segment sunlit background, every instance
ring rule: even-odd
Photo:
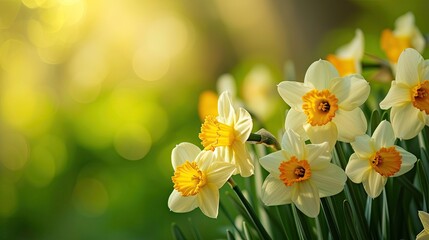
[[[226,238],[225,229],[230,225],[221,212],[217,220],[208,219],[199,210],[186,214],[171,213],[167,206],[167,199],[172,190],[170,154],[175,145],[181,142],[190,142],[200,145],[198,134],[201,123],[198,113],[198,101],[200,93],[206,90],[216,91],[218,78],[228,73],[235,81],[235,95],[272,132],[277,133],[283,126],[286,106],[277,95],[276,84],[294,74],[301,82],[308,66],[352,39],[356,28],[361,28],[365,36],[365,51],[380,57],[385,57],[380,48],[379,38],[383,28],[393,28],[395,18],[411,10],[416,17],[416,23],[423,33],[429,32],[427,13],[429,6],[427,1],[408,1],[406,6],[400,1],[377,0],[357,1],[313,1],[217,0],[213,1],[67,0],[0,0],[0,239],[171,239],[171,222],[177,222],[187,235],[192,223],[207,239]]]

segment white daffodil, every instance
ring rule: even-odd
[[[253,123],[250,114],[245,109],[241,108],[237,111],[234,108],[231,102],[228,92],[223,92],[220,96],[218,102],[218,109],[219,115],[216,117],[211,115],[207,116],[201,128],[201,132],[199,135],[205,150],[209,150],[216,151],[222,160],[236,165],[236,171],[234,174],[240,173],[244,178],[252,175],[254,171],[254,167],[253,162],[246,148],[245,144],[253,128]]]
[[[306,145],[303,139],[296,133],[290,129],[285,132],[282,141],[282,149],[278,151],[260,158],[260,164],[270,173],[265,180],[262,187],[261,197],[263,202],[268,206],[294,203],[298,209],[308,216],[314,218],[319,214],[320,208],[320,198],[334,195],[342,191],[347,178],[343,170],[330,162],[331,158],[330,151],[328,143],[314,144],[310,144]]]
[[[425,125],[429,125],[429,60],[425,61],[422,57],[416,50],[410,48],[403,51],[399,58],[397,67],[396,80],[391,82],[391,87],[384,100],[380,102],[380,109],[387,109],[391,108],[390,118],[396,137],[403,139],[410,139],[414,137],[422,130]]]
[[[425,45],[425,41],[423,36],[419,30],[415,25],[415,21],[413,13],[409,12],[397,18],[395,22],[395,28],[393,31],[389,29],[385,29],[382,33],[381,38],[381,47],[385,52],[389,60],[392,64],[396,64],[401,53],[404,49],[409,48],[413,48],[420,52],[423,52]]]
[[[286,129],[290,128],[307,139],[309,138],[312,143],[321,143],[328,140],[331,150],[337,140],[347,142],[354,141],[355,137],[364,134],[367,128],[367,123],[363,111],[358,107],[365,102],[369,95],[370,89],[368,82],[361,76],[357,74],[344,77],[339,77],[338,73],[334,66],[329,62],[324,60],[320,60],[313,63],[308,69],[305,76],[304,83],[289,81],[283,81],[278,86],[278,90],[280,95],[283,99],[291,108],[288,112],[285,123]]]
[[[364,189],[371,198],[375,198],[380,195],[387,181],[388,177],[394,177],[402,175],[412,169],[417,159],[414,155],[399,147],[394,145],[396,138],[390,122],[384,120],[377,127],[372,136],[364,135],[356,137],[356,141],[351,143],[351,145],[355,153],[352,154],[346,167],[345,171],[349,178],[355,183],[363,183]]]
[[[219,196],[219,190],[231,176],[235,170],[235,166],[219,160],[213,151],[202,151],[196,146],[190,143],[181,143],[174,148],[171,156],[174,173],[172,180],[174,184],[174,189],[168,200],[168,205],[171,211],[180,213],[187,212],[199,207],[205,215],[212,218],[216,218],[218,214]]]
[[[416,240],[429,240],[429,214],[425,212],[421,211],[418,211],[418,214],[422,224],[424,228],[416,237]]]
[[[335,54],[331,54],[327,56],[327,60],[333,64],[336,68],[341,76],[345,76],[349,74],[359,73],[360,75],[362,69],[361,62],[364,52],[364,38],[363,33],[360,29],[356,29],[355,36],[352,41],[336,50]]]

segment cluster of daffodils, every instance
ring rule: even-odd
[[[404,140],[411,139],[417,136],[425,126],[429,126],[429,62],[420,55],[424,45],[421,34],[414,25],[414,17],[410,12],[397,19],[395,31],[385,30],[382,35],[382,46],[396,75],[386,96],[378,105],[382,110],[390,110],[390,119],[382,120],[371,135],[367,134],[367,120],[361,107],[368,99],[370,92],[370,84],[361,74],[362,69],[361,62],[363,55],[363,32],[357,29],[355,38],[325,60],[319,60],[310,65],[302,82],[284,81],[278,84],[278,93],[290,109],[287,112],[280,144],[270,153],[257,159],[254,154],[250,154],[247,145],[253,143],[264,143],[264,136],[252,133],[253,124],[251,114],[240,104],[234,104],[233,99],[228,91],[223,91],[218,98],[216,94],[206,95],[204,106],[216,106],[216,109],[204,107],[204,122],[198,135],[202,142],[203,150],[190,143],[181,143],[174,148],[171,157],[174,170],[173,182],[174,189],[168,201],[169,209],[175,212],[187,212],[199,207],[204,214],[213,218],[217,218],[219,205],[219,190],[227,181],[233,185],[232,176],[250,177],[254,174],[256,163],[266,169],[266,177],[263,183],[258,197],[267,206],[292,204],[308,217],[315,218],[320,214],[321,198],[337,195],[343,191],[347,181],[362,185],[368,196],[373,199],[380,196],[389,178],[403,175],[413,168],[417,160],[416,156],[396,144],[397,139]],[[338,142],[349,144],[353,151],[344,167],[332,161]],[[428,213],[418,212],[425,229],[417,236],[428,237]],[[255,141],[251,135],[260,137],[259,141]]]

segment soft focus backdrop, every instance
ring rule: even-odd
[[[414,13],[417,25],[424,34],[429,32],[427,13],[429,6],[427,1],[408,1],[406,6],[400,1],[377,0],[355,1],[310,1],[218,0],[214,1],[66,0],[0,0],[0,239],[171,239],[170,225],[175,221],[190,237],[190,224],[195,225],[206,239],[224,238],[228,222],[221,211],[217,220],[208,219],[199,210],[184,214],[171,213],[167,206],[167,199],[172,190],[170,153],[175,145],[185,141],[200,145],[198,134],[201,124],[198,114],[198,95],[205,90],[216,90],[216,81],[222,74],[230,73],[236,81],[236,97],[244,100],[250,110],[259,114],[258,104],[251,101],[261,91],[272,100],[259,117],[270,132],[277,133],[283,126],[286,106],[277,95],[276,84],[288,77],[284,69],[295,70],[296,80],[301,81],[308,66],[352,39],[356,28],[360,28],[364,31],[366,52],[384,58],[379,43],[380,32],[386,28],[393,28],[397,17],[409,11]]]

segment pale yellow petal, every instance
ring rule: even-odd
[[[322,142],[324,143],[316,144],[310,144],[306,145],[306,154],[307,155],[302,158],[307,160],[311,166],[312,171],[315,170],[319,170],[324,168],[327,167],[331,160],[331,153],[328,142]]]
[[[335,96],[338,100],[338,104],[341,109],[349,111],[353,109],[362,105],[367,99],[369,95],[370,91],[370,87],[368,82],[360,75],[355,74],[353,75],[349,75],[345,77],[333,79],[330,84],[330,90]]]
[[[309,217],[313,218],[317,217],[320,211],[320,201],[319,192],[316,186],[310,181],[304,181],[297,184],[296,189],[292,194],[292,200],[293,202],[299,210]]]
[[[232,153],[233,155],[233,160],[231,161],[235,162],[236,167],[238,171],[242,177],[248,177],[252,175],[253,175],[254,171],[253,159],[251,157],[246,148],[245,144],[238,142],[234,142],[232,147],[233,149]]]
[[[209,183],[205,185],[197,196],[198,201],[198,205],[202,212],[207,216],[211,218],[217,218],[219,205],[219,192],[217,186]]]
[[[173,168],[176,169],[176,167],[181,165],[187,161],[193,162],[201,151],[202,150],[195,145],[190,143],[185,142],[179,144],[172,150],[171,159]]]
[[[287,204],[291,203],[291,199],[292,187],[287,187],[278,177],[274,177],[272,174],[268,175],[264,182],[262,186],[261,193],[261,198],[263,203],[268,206],[271,206]]]
[[[206,172],[207,182],[215,185],[219,188],[221,188],[225,183],[233,174],[235,171],[235,167],[233,164],[217,161],[219,162],[214,162],[207,170]]]
[[[373,133],[372,137],[374,140],[376,150],[382,147],[389,147],[393,145],[394,145],[396,139],[391,123],[385,120],[383,120],[376,128]]]
[[[418,84],[420,80],[419,75],[419,70],[418,66],[424,61],[423,57],[416,50],[411,48],[408,48],[403,51],[399,57],[396,72],[396,82],[406,84],[407,86],[412,87]]]
[[[418,215],[425,230],[429,230],[429,213],[421,211],[418,211]]]
[[[235,110],[234,109],[231,101],[230,94],[228,91],[223,91],[219,97],[218,102],[218,112],[219,114],[218,119],[223,123],[228,125],[232,125],[234,121],[235,114]]]
[[[278,85],[278,90],[279,94],[286,103],[287,104],[292,108],[298,111],[302,111],[301,109],[303,101],[302,100],[302,96],[306,94],[308,92],[312,90],[312,88],[300,82],[290,81],[284,81],[279,84]]]
[[[307,121],[307,117],[303,112],[297,111],[293,109],[290,109],[287,114],[286,116],[285,123],[285,129],[291,129],[295,131],[299,136],[305,140],[308,140],[308,137],[303,127],[306,123]]]
[[[357,136],[355,139],[355,141],[351,142],[351,145],[355,153],[361,158],[367,159],[377,151],[374,147],[373,141],[369,136],[365,134],[366,135]]]
[[[250,114],[245,109],[241,108],[239,109],[239,113],[238,115],[234,121],[234,126],[236,137],[240,142],[245,143],[250,135],[252,131],[253,126],[253,122]]]
[[[299,158],[303,158],[305,144],[303,140],[300,137],[295,131],[291,129],[287,129],[283,135],[281,144],[283,150]]]
[[[360,183],[367,180],[370,172],[373,168],[371,167],[368,159],[363,159],[359,158],[357,154],[353,153],[350,157],[347,165],[345,169],[345,172],[352,182],[356,183]]]
[[[316,171],[312,171],[311,180],[316,186],[319,191],[319,197],[323,197],[332,196],[341,192],[344,188],[345,183],[347,179],[347,177],[343,169],[333,164],[329,164],[326,168]]]
[[[336,125],[338,130],[338,140],[345,142],[353,142],[357,136],[365,135],[367,128],[367,122],[365,116],[363,112],[360,108],[356,108],[348,112],[340,109],[336,111],[336,115],[333,121]]]
[[[368,175],[368,179],[365,181],[363,181],[363,185],[365,190],[367,193],[371,198],[375,198],[379,196],[384,188],[388,178],[381,175],[374,170],[371,170]]]
[[[393,177],[399,176],[409,171],[413,168],[415,163],[417,160],[416,156],[409,152],[398,146],[395,146],[395,149],[401,154],[402,160],[401,166],[400,170],[393,175]]]
[[[289,157],[287,152],[283,150],[279,150],[279,151],[274,152],[264,156],[259,159],[259,161],[262,167],[269,172],[278,175],[280,174],[279,167],[281,163],[281,162],[289,160],[291,156],[290,155]]]
[[[338,132],[337,127],[334,123],[330,122],[322,126],[312,126],[308,124],[304,126],[307,134],[309,136],[311,143],[319,143],[328,142],[329,144],[329,149],[332,150],[338,138]]]
[[[408,85],[401,83],[396,82],[398,81],[391,81],[391,86],[386,96],[380,103],[380,108],[386,110],[394,106],[404,105],[402,104],[410,103],[411,101],[410,89]]]
[[[339,75],[339,74],[335,67],[329,62],[325,60],[320,60],[313,62],[309,67],[305,75],[304,80],[304,84],[311,84],[315,89],[320,90],[328,89],[330,84],[330,81],[335,78],[340,76]]]
[[[429,240],[429,231],[426,231],[425,229],[423,230],[416,236],[416,240]]]
[[[168,206],[171,211],[178,213],[182,213],[191,211],[196,208],[198,207],[197,197],[193,196],[183,197],[177,190],[173,190],[173,191],[170,195],[168,201]]]
[[[393,129],[396,137],[400,139],[406,139],[404,140],[410,139],[414,137],[422,130],[425,125],[425,120],[420,118],[420,111],[411,104],[408,104],[396,107],[392,107],[390,114],[390,118]]]

